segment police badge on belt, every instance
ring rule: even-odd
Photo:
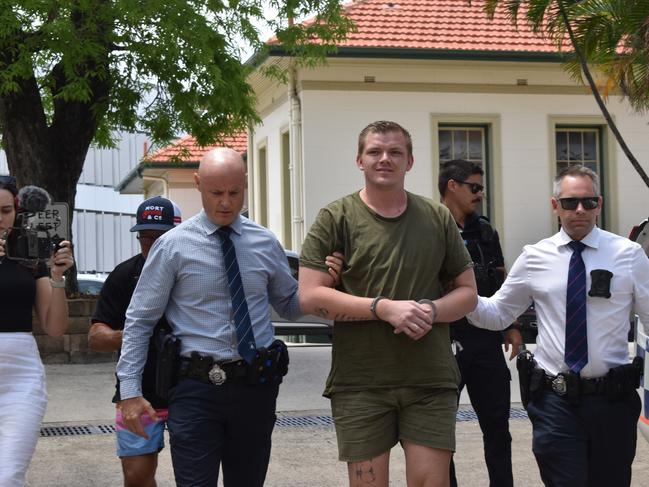
[[[208,373],[208,378],[211,383],[218,386],[223,384],[227,380],[226,372],[215,362]]]

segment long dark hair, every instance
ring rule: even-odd
[[[9,182],[6,182],[0,181],[0,189],[4,189],[8,191],[13,195],[14,199],[14,207],[17,212],[18,209],[18,202],[17,197],[18,193],[18,189],[16,185]]]

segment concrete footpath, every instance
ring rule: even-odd
[[[37,487],[103,487],[122,485],[121,467],[114,450],[114,434],[110,432],[115,410],[110,401],[114,388],[114,363],[47,365],[49,403],[43,427],[48,434],[61,433],[65,435],[41,437],[28,474],[28,486]],[[278,398],[278,423],[273,434],[273,449],[266,485],[270,487],[335,487],[347,485],[345,464],[338,462],[335,434],[330,418],[329,401],[320,395],[329,367],[330,347],[291,347],[291,368]],[[463,394],[457,428],[457,448],[456,461],[460,486],[489,486],[483,459],[482,436],[467,399]],[[531,427],[520,406],[516,382],[513,382],[511,431],[513,439],[514,484],[529,487],[542,485],[531,450]],[[640,436],[633,471],[633,486],[649,486],[649,444]],[[405,486],[405,464],[401,447],[392,449],[390,486]],[[160,453],[157,479],[159,487],[172,487],[174,483],[169,452],[168,447]]]

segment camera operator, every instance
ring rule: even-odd
[[[65,292],[64,272],[74,264],[70,243],[66,241],[61,242],[58,249],[50,259],[49,266],[39,260],[32,266],[7,258],[6,240],[14,225],[19,208],[18,190],[15,178],[11,176],[0,176],[0,310],[0,412],[0,485],[4,487],[22,486],[29,463],[34,452],[47,402],[44,370],[32,332],[32,309],[35,309],[41,327],[49,336],[61,336],[68,326],[68,310]]]

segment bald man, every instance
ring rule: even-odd
[[[219,148],[205,155],[194,178],[204,206],[200,213],[161,236],[151,249],[126,315],[122,352],[117,368],[122,400],[119,404],[126,428],[145,437],[141,416],[155,418],[155,411],[142,396],[140,377],[146,358],[147,343],[156,323],[164,313],[173,331],[182,341],[177,382],[170,392],[168,422],[172,460],[177,486],[216,486],[221,464],[224,487],[255,487],[263,485],[269,460],[277,394],[288,360],[285,344],[275,340],[270,317],[270,305],[286,319],[297,319],[300,315],[296,281],[292,278],[282,246],[269,230],[240,215],[246,183],[245,167],[240,155],[232,149]]]

